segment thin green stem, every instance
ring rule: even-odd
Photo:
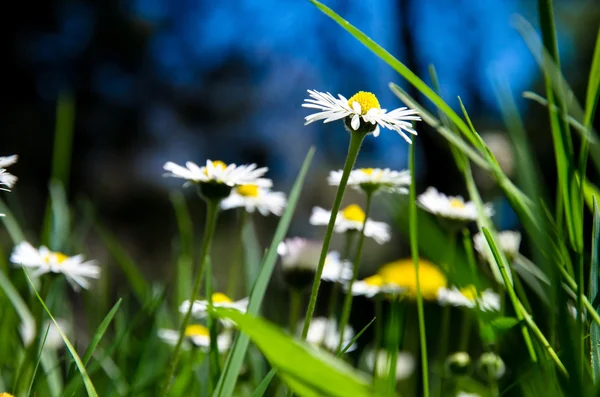
[[[160,395],[163,397],[167,397],[171,383],[171,378],[173,377],[181,349],[181,347],[184,337],[186,328],[190,320],[192,311],[193,303],[197,298],[200,288],[212,241],[216,227],[217,222],[218,210],[220,200],[207,200],[207,216],[205,226],[205,232],[203,238],[201,250],[202,254],[191,295],[189,308],[184,317],[181,326],[178,340],[175,346],[173,354],[168,364],[165,378],[163,382],[163,386]]]
[[[425,322],[423,302],[420,285],[419,266],[419,258],[418,247],[416,195],[415,176],[415,142],[410,146],[409,157],[409,164],[411,177],[409,209],[410,242],[411,248],[411,252],[416,275],[416,286],[419,329],[422,368],[423,394],[424,397],[429,397],[430,393],[429,388],[429,378]]]
[[[596,324],[600,326],[600,315],[596,311],[594,307],[584,294],[582,297],[583,304],[592,318]],[[569,287],[573,291],[577,291],[578,288],[576,283],[564,267],[559,265],[558,267],[561,273],[565,279]]]
[[[365,230],[372,203],[372,193],[366,193],[366,201],[365,218],[362,227],[358,245],[353,264],[353,274],[348,286],[348,291],[345,296],[342,312],[339,331],[340,333],[340,339],[338,345],[337,352],[340,352],[343,347],[345,329],[349,320],[353,297],[352,290],[353,285],[357,278],[365,237]]]
[[[229,274],[228,283],[226,291],[227,295],[231,297],[234,296],[237,289],[239,277],[243,275],[242,267],[244,260],[243,250],[242,248],[243,230],[248,218],[248,214],[244,208],[240,208],[241,213],[239,217],[239,226],[237,240],[236,240],[232,255],[232,260],[229,269]]]
[[[585,296],[584,285],[584,267],[583,254],[577,251],[576,255],[578,259],[578,274],[579,282],[577,290],[577,322],[579,337],[577,341],[576,340],[578,351],[578,359],[580,381],[583,385],[585,372],[584,371],[586,359],[585,346],[586,330],[584,326],[584,319],[583,300]]]
[[[292,288],[290,292],[290,300],[289,323],[289,332],[293,337],[296,333],[296,328],[298,324],[300,314],[302,298],[301,291],[296,288]]]
[[[375,316],[376,314],[375,323],[374,350],[375,357],[379,354],[382,337],[383,323],[383,312],[382,301],[383,297],[380,293],[375,296]],[[376,377],[378,360],[375,358],[373,366],[373,374],[374,378]]]
[[[463,321],[461,325],[459,344],[458,351],[468,351],[471,331],[471,327],[472,321],[469,312],[464,312]]]
[[[349,148],[345,163],[341,180],[337,191],[323,243],[318,266],[315,276],[312,288],[302,333],[302,338],[306,339],[316,304],[317,297],[320,285],[322,273],[332,236],[336,218],[340,209],[341,203],[350,173],[358,156],[359,151],[366,134],[358,131],[354,131],[350,133],[350,141]]]
[[[210,343],[209,346],[210,376],[209,389],[211,393],[213,390],[213,386],[217,384],[220,376],[220,360],[217,340],[218,336],[217,329],[218,320],[212,316],[208,316],[207,323],[209,330]],[[205,267],[206,283],[205,292],[209,307],[212,307],[213,303],[212,297],[214,291],[212,273],[212,263],[209,254]]]

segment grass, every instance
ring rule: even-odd
[[[311,345],[310,324],[318,304],[328,307],[321,277],[348,175],[353,167],[364,136],[352,134],[343,182],[339,188],[310,294],[294,301],[306,318],[301,338],[292,337],[285,327],[260,315],[278,259],[277,248],[288,233],[315,150],[309,149],[272,238],[264,248],[254,231],[258,216],[240,216],[234,261],[239,261],[233,291],[239,279],[250,297],[247,312],[209,305],[211,349],[193,347],[184,327],[193,316],[176,312],[180,303],[191,296],[206,297],[201,288],[204,276],[209,291],[215,286],[211,264],[221,258],[208,256],[212,234],[218,232],[216,203],[212,204],[201,252],[194,247],[194,223],[184,196],[177,191],[170,195],[177,227],[176,246],[175,283],[153,283],[112,232],[95,218],[89,202],[84,213],[68,199],[75,106],[71,97],[63,94],[58,102],[51,177],[42,231],[31,242],[47,244],[53,251],[78,252],[88,232],[97,234],[117,272],[105,271],[92,289],[72,295],[61,275],[46,274],[38,278],[8,263],[9,251],[26,237],[24,230],[30,230],[16,215],[20,211],[0,201],[1,218],[11,242],[0,249],[0,390],[19,396],[155,396],[163,385],[161,396],[272,396],[288,394],[303,396],[455,396],[462,391],[484,396],[596,396],[600,391],[600,328],[598,250],[600,238],[600,213],[597,203],[598,188],[587,178],[588,163],[600,172],[600,144],[593,126],[600,90],[600,29],[598,33],[584,100],[580,105],[561,72],[552,1],[538,0],[541,38],[522,16],[513,21],[538,64],[545,83],[545,94],[524,94],[547,111],[558,182],[557,192],[549,192],[539,181],[540,168],[506,80],[500,75],[490,75],[513,148],[518,172],[514,180],[505,174],[460,100],[461,112],[456,111],[440,97],[435,69],[431,66],[432,87],[387,51],[323,3],[311,0],[316,8],[387,63],[430,104],[421,104],[398,84],[390,83],[390,90],[409,107],[418,110],[422,120],[419,130],[426,124],[446,141],[478,215],[471,226],[462,224],[452,237],[438,220],[417,205],[417,186],[412,183],[409,195],[388,195],[387,204],[396,226],[410,242],[412,264],[419,270],[421,257],[440,265],[449,285],[475,288],[472,308],[441,308],[422,291],[429,279],[417,270],[415,300],[404,294],[379,294],[376,299],[362,299],[377,311],[345,347],[338,335],[331,351]],[[487,173],[518,215],[529,255],[506,253],[494,223],[484,210],[482,195],[472,175],[473,164]],[[449,352],[466,350],[473,362],[463,375],[452,371],[444,364]],[[342,311],[331,310],[346,325],[362,307],[347,293]],[[483,234],[492,257],[476,257],[471,240],[474,226]],[[480,301],[486,288],[495,290],[502,305],[498,311],[483,311]],[[383,348],[388,361],[368,364],[365,358],[374,344]],[[57,318],[84,325],[86,330],[75,335],[60,328]],[[175,350],[157,336],[166,329],[176,330]],[[355,259],[353,281],[357,276],[365,237],[363,228]],[[412,352],[417,370],[410,371],[398,351]],[[49,320],[56,326],[61,347],[50,347],[54,328],[42,326]],[[410,173],[415,179],[415,146],[420,144],[418,135],[410,151]],[[480,357],[493,357],[509,370],[503,373]],[[234,338],[229,349],[218,349],[221,336]],[[591,236],[584,235],[587,221],[592,225]],[[73,295],[86,309],[75,309]],[[34,330],[26,341],[24,326]]]

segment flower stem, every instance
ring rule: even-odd
[[[357,278],[358,274],[358,270],[362,254],[365,237],[365,229],[371,207],[372,197],[372,192],[366,192],[366,199],[365,218],[362,226],[357,249],[354,260],[353,267],[353,274],[348,286],[348,290],[345,296],[339,328],[340,338],[338,345],[337,352],[340,352],[343,347],[344,339],[344,332],[349,320],[353,297],[352,290],[353,285]]]
[[[185,333],[186,328],[190,320],[192,311],[193,303],[197,298],[201,284],[211,245],[212,240],[216,227],[218,211],[220,200],[211,199],[207,199],[207,216],[205,226],[205,232],[203,238],[201,250],[202,254],[199,266],[190,298],[190,305],[183,319],[181,326],[178,340],[175,346],[173,354],[168,364],[165,378],[163,382],[163,386],[160,395],[166,397],[169,391],[173,375],[176,367]]]
[[[383,314],[383,309],[382,294],[377,294],[375,297],[375,317],[376,315],[375,324],[374,349],[375,358],[376,357],[380,350],[380,346],[382,338]],[[376,378],[377,374],[378,359],[375,359],[373,367],[373,377]]]
[[[417,227],[416,189],[415,182],[415,144],[410,145],[409,158],[409,164],[411,175],[409,210],[410,240],[411,252],[416,275],[416,288],[419,330],[422,368],[423,394],[424,397],[429,397],[429,378],[425,321],[424,315],[423,300],[420,285]]]
[[[358,156],[359,151],[366,134],[362,132],[352,131],[350,134],[350,141],[349,148],[345,163],[341,180],[337,191],[323,243],[318,266],[315,276],[312,288],[302,333],[302,339],[306,338],[315,308],[323,270],[325,262],[332,236],[336,218],[338,214],[343,196],[348,180],[351,171]]]
[[[302,299],[301,291],[296,288],[291,288],[290,295],[289,328],[289,332],[293,337],[296,333],[295,331],[298,324],[301,306]]]
[[[229,278],[226,291],[228,296],[230,297],[234,296],[237,289],[239,277],[243,276],[242,267],[244,260],[244,255],[242,247],[243,231],[248,218],[248,214],[244,208],[237,210],[241,212],[239,219],[239,231],[232,255],[232,260],[229,269]]]

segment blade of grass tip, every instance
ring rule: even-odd
[[[553,111],[558,113],[560,110],[556,105],[550,106],[547,99],[540,95],[534,92],[530,91],[526,91],[522,93],[522,97],[529,100],[533,101],[545,107],[549,107]],[[583,135],[587,132],[587,128],[580,122],[571,115],[567,115],[559,114],[562,120],[568,122],[570,126]]]
[[[289,227],[298,200],[303,186],[304,180],[315,151],[314,147],[311,147],[307,154],[297,178],[290,192],[288,200],[288,204],[280,220],[271,244],[262,261],[260,271],[254,284],[249,298],[248,313],[254,315],[258,313],[277,258],[277,248],[279,244],[285,236]],[[236,338],[232,348],[228,356],[213,396],[216,397],[231,397],[233,393],[239,372],[241,368],[249,343],[249,338],[245,333],[240,333]]]
[[[34,369],[31,378],[27,393],[27,397],[29,397],[33,388],[33,386],[37,372],[38,369],[41,361],[42,355],[47,338],[50,327],[49,324],[46,328],[46,330],[40,346],[39,351]]]
[[[430,396],[429,389],[429,382],[428,359],[423,300],[420,287],[419,263],[417,219],[416,196],[416,190],[415,149],[415,142],[410,146],[409,155],[409,165],[411,176],[411,181],[409,195],[409,210],[410,240],[411,252],[416,275],[417,297],[417,303],[420,343],[422,369],[423,389],[424,397]]]
[[[193,227],[190,214],[185,200],[185,196],[179,191],[174,191],[169,195],[175,212],[179,234],[179,256],[177,261],[176,274],[177,282],[175,290],[175,301],[177,305],[182,302],[190,296],[192,284],[192,267],[194,255],[193,242]]]
[[[60,181],[52,181],[49,186],[50,194],[50,199],[52,211],[52,230],[49,243],[52,250],[57,251],[61,251],[65,250],[67,240],[70,235],[70,213],[65,190]]]
[[[340,357],[347,352],[348,349],[353,346],[360,337],[371,325],[376,319],[375,316],[366,326],[362,328],[360,332],[355,335],[350,341],[340,352],[336,354],[336,357]]]
[[[598,29],[593,59],[588,80],[583,124],[586,128],[590,128],[596,112],[600,91],[600,29]]]
[[[75,349],[67,337],[63,332],[50,311],[46,305],[44,301],[35,288],[35,287],[25,268],[22,269],[37,298],[52,321],[56,327],[57,330],[61,336],[69,352],[75,361],[78,369],[83,379],[86,389],[88,396],[93,397],[98,397],[98,395],[85,368],[85,366],[81,360]]]
[[[599,284],[599,258],[600,230],[600,212],[596,198],[594,196],[594,215],[592,236],[589,284],[588,297],[589,302],[595,302],[598,296]],[[592,321],[590,328],[590,343],[592,371],[594,382],[598,382],[600,378],[600,326]],[[598,313],[598,309],[593,308],[594,312]]]
[[[266,391],[270,383],[275,375],[276,375],[277,371],[274,367],[269,372],[257,387],[255,391],[252,393],[251,397],[262,397]]]
[[[451,107],[440,97],[424,82],[406,66],[362,32],[325,5],[316,0],[310,0],[315,6],[341,26],[370,50],[396,71],[434,104],[443,111],[473,145],[477,147],[477,141],[465,123]]]
[[[6,215],[0,218],[6,229],[11,239],[13,244],[16,245],[25,240],[24,235],[16,219],[13,214],[6,205],[4,201],[0,198],[0,213],[4,214]]]

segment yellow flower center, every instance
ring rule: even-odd
[[[242,185],[236,188],[237,192],[237,193],[245,197],[257,197],[259,192],[259,189],[257,185]]]
[[[450,200],[450,205],[452,208],[461,209],[465,208],[465,204],[463,200],[458,198],[453,198],[451,199]]]
[[[12,394],[5,392],[1,393],[0,392],[0,397],[15,397]]]
[[[347,220],[361,222],[361,223],[365,221],[365,214],[361,207],[355,204],[354,204],[347,206],[342,212],[343,217],[347,219]]]
[[[362,172],[368,175],[371,175],[373,173],[374,169],[372,168],[364,168],[360,169]]]
[[[216,161],[211,161],[211,165],[212,164],[214,168],[218,168],[222,170],[224,170],[227,168],[227,164],[222,161],[218,160],[214,160]],[[207,177],[208,176],[208,172],[206,168],[204,168],[204,173]]]
[[[364,279],[363,282],[366,284],[379,287],[383,286],[384,282],[384,280],[380,275],[376,274],[376,275],[371,276]]]
[[[361,109],[361,114],[364,115],[370,110],[374,108],[381,109],[380,105],[375,95],[369,92],[361,91],[352,96],[348,101],[348,105],[352,108],[355,101],[360,105]]]
[[[472,285],[470,285],[461,289],[460,290],[461,294],[465,296],[468,300],[473,301],[475,300],[477,296],[477,292],[476,288]]]
[[[411,258],[390,263],[382,267],[378,273],[386,283],[394,284],[406,290],[405,294],[411,297],[416,297],[417,289],[416,272]],[[423,259],[419,259],[419,279],[421,294],[424,299],[433,300],[437,299],[437,293],[440,288],[446,287],[447,280],[444,274],[432,263]]]
[[[68,256],[62,253],[58,252],[51,252],[43,256],[43,259],[46,264],[49,264],[51,261],[55,263],[60,264],[62,263],[69,258]],[[0,395],[0,397],[2,397],[2,395]]]
[[[215,303],[232,303],[232,300],[226,295],[222,293],[218,292],[217,293],[213,293],[212,298],[212,302]]]
[[[209,332],[208,328],[198,324],[194,324],[192,325],[188,325],[185,330],[185,336],[189,337],[198,336],[209,336]]]

